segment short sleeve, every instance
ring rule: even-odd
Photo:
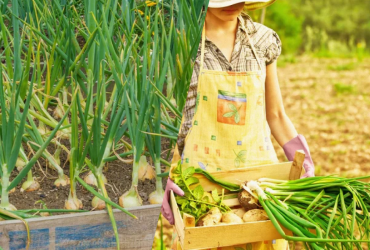
[[[271,30],[271,32],[268,36],[268,39],[265,54],[266,65],[268,65],[274,62],[280,56],[282,48],[281,43],[281,41],[278,35],[275,31]]]

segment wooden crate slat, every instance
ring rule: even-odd
[[[224,225],[216,226],[205,227],[185,228],[185,239],[182,250],[215,248],[225,246],[229,246],[248,243],[260,241],[280,239],[281,237],[273,225],[271,221],[261,221],[257,222],[252,222],[241,224],[237,224],[225,226]],[[288,235],[292,233],[285,229],[284,230]]]

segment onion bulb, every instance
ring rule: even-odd
[[[19,172],[23,169],[26,164],[26,163],[22,158],[18,157],[15,164],[16,167]]]
[[[40,216],[45,217],[50,216],[50,213],[48,212],[42,212],[41,211]]]
[[[105,209],[106,206],[105,201],[102,200],[96,196],[95,196],[92,201],[92,207],[97,210],[101,210]]]
[[[16,211],[17,209],[14,205],[10,204],[5,208],[4,207],[5,210],[12,211]]]
[[[144,181],[145,179],[149,179],[150,180],[155,178],[156,177],[156,173],[153,167],[147,162],[145,154],[140,157],[139,164],[139,168],[138,172],[139,180]]]
[[[65,207],[63,208],[70,210],[78,210],[83,208],[83,204],[82,204],[81,200],[77,199],[74,200],[73,198],[69,198],[69,199],[65,201]]]
[[[36,181],[33,178],[32,180],[28,180],[23,183],[21,188],[20,191],[22,192],[27,191],[25,192],[30,192],[38,190],[40,188],[40,184]]]
[[[163,190],[161,190],[158,192],[157,190],[153,192],[149,195],[149,200],[150,204],[162,204],[163,200],[164,194]]]
[[[59,119],[61,119],[64,115],[64,111],[62,109],[59,105],[57,105],[53,112],[53,117],[58,120]]]
[[[64,177],[60,177],[56,180],[55,180],[54,184],[56,187],[65,186],[69,185],[70,184],[70,180],[67,175],[62,176]]]
[[[84,181],[88,184],[92,186],[98,186],[96,177],[94,175],[90,170],[89,173],[84,177]],[[103,183],[106,184],[107,182],[106,176],[102,175]]]
[[[39,123],[38,130],[39,131],[41,135],[45,135],[49,133],[50,131],[45,124],[40,121]]]
[[[122,207],[126,208],[133,207],[137,207],[142,205],[142,200],[140,196],[139,196],[136,188],[132,187],[129,191],[125,192],[119,199],[119,205]]]

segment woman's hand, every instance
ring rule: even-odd
[[[184,195],[184,191],[180,188],[169,178],[168,178],[167,182],[164,196],[162,204],[161,212],[164,217],[168,220],[171,225],[174,225],[174,218],[173,213],[171,209],[170,202],[170,192],[171,190],[178,195],[182,196]]]
[[[291,121],[285,112],[279,85],[277,73],[277,69],[276,60],[274,62],[266,66],[266,117],[272,134],[278,143],[282,146],[289,161],[293,160],[296,150],[303,150],[305,153],[304,167],[306,171],[302,178],[314,176],[314,166],[306,140],[303,136],[298,134]]]
[[[307,143],[303,135],[298,135],[298,136],[294,138],[285,144],[283,147],[286,156],[287,156],[288,160],[293,161],[295,153],[298,150],[303,150],[305,154],[305,159],[303,163],[303,166],[306,172],[301,178],[312,177],[316,176],[315,175],[315,170],[314,166]]]

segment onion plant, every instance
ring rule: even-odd
[[[42,153],[42,157],[46,159],[53,169],[57,172],[58,176],[54,183],[57,187],[61,186],[65,186],[69,184],[69,178],[64,173],[64,171],[60,164],[59,156],[61,149],[55,142],[56,138],[52,138],[54,139],[50,142],[55,144],[57,148],[56,152],[52,155],[46,148]],[[25,143],[34,150],[38,150],[45,142],[43,136],[37,128],[36,124],[33,120],[32,116],[28,115],[28,120],[31,127],[30,128],[26,127],[25,130],[27,134],[23,139]]]
[[[23,102],[20,96],[21,86],[20,84],[9,84],[9,87],[4,89],[3,79],[1,76],[0,79],[0,106],[2,115],[1,120],[0,157],[1,171],[0,171],[2,183],[1,184],[2,191],[0,207],[4,209],[15,210],[16,208],[9,203],[9,191],[13,188],[18,185],[21,180],[28,174],[33,165],[42,154],[45,149],[55,135],[68,113],[68,111],[45,141],[16,177],[10,182],[10,176],[15,167],[15,164],[19,154],[23,137],[30,103],[33,92],[33,76],[29,88],[27,98],[22,112],[20,108],[20,103]],[[2,65],[0,71],[0,75],[2,75]],[[7,101],[7,94],[11,98]]]
[[[156,80],[160,80],[161,75],[159,71],[161,65],[158,56],[158,50],[160,47],[159,41],[158,22],[159,15],[157,14],[154,19],[153,23],[138,15],[138,26],[142,29],[142,33],[137,43],[135,57],[135,61],[133,62],[132,69],[126,77],[129,84],[124,85],[125,95],[126,98],[124,103],[128,125],[128,132],[131,140],[133,151],[133,160],[132,183],[131,188],[124,194],[120,198],[120,205],[124,207],[132,207],[142,205],[142,201],[137,189],[139,178],[139,174],[140,160],[144,150],[146,135],[145,133],[148,127],[148,121],[150,117],[152,109],[151,109],[154,99],[153,87],[150,81]],[[148,6],[145,9],[145,16],[150,16],[152,12]],[[156,5],[156,9],[154,13],[159,13],[159,5]],[[137,15],[133,10],[129,15]],[[130,18],[126,18],[126,22],[130,22]],[[153,155],[155,154],[153,150]]]

